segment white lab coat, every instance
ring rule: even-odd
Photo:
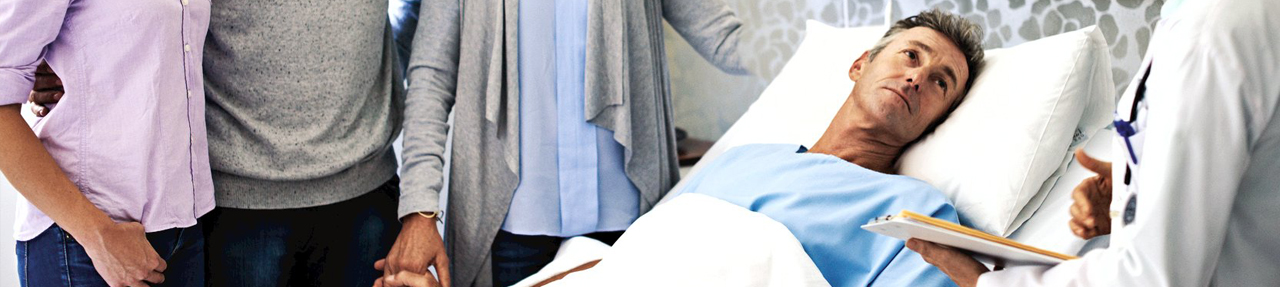
[[[982,274],[978,286],[1280,286],[1280,116],[1276,115],[1280,99],[1280,16],[1280,0],[1249,0],[1245,1],[1190,1],[1158,24],[1142,69],[1120,100],[1118,113],[1126,119],[1143,71],[1154,66],[1146,83],[1146,112],[1141,143],[1134,142],[1140,160],[1131,179],[1138,196],[1134,221],[1126,225],[1120,217],[1114,217],[1110,247],[1054,266],[1024,266]],[[1123,185],[1127,147],[1118,135],[1113,155],[1114,211],[1122,211],[1129,194],[1128,187]]]

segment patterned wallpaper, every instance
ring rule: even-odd
[[[812,18],[834,26],[854,26],[883,25],[886,2],[881,0],[725,0],[745,22],[741,54],[753,75],[735,76],[723,73],[703,60],[670,27],[666,32],[668,58],[671,63],[672,84],[677,125],[697,138],[718,139],[758,96],[789,59],[803,38],[805,21]],[[933,7],[959,14],[983,26],[987,35],[984,44],[988,49],[1009,46],[1097,24],[1109,43],[1113,67],[1114,83],[1119,91],[1123,91],[1145,52],[1164,0],[893,0],[891,18],[896,20]]]

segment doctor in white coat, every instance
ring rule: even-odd
[[[1280,0],[1211,1],[1190,0],[1180,3],[1171,2],[1155,32],[1141,70],[1121,99],[1117,113],[1114,171],[1090,179],[1078,186],[1077,193],[1114,182],[1110,210],[1097,219],[1093,212],[1081,212],[1080,200],[1099,196],[1077,196],[1072,230],[1083,237],[1106,233],[1106,226],[1095,226],[1110,219],[1112,233],[1109,247],[1054,266],[1022,266],[993,271],[953,248],[913,239],[907,245],[963,286],[1280,286],[1280,114],[1280,16]]]

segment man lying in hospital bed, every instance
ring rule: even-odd
[[[821,286],[946,286],[952,284],[895,239],[870,233],[857,228],[872,218],[906,209],[950,220],[960,218],[963,223],[1005,237],[1031,216],[1023,207],[1042,199],[1069,162],[1068,150],[1078,146],[1104,124],[1111,94],[1104,42],[1095,28],[1023,45],[1061,47],[1068,55],[1037,57],[1025,51],[995,51],[1004,65],[1031,58],[1044,58],[1043,67],[1068,66],[1066,71],[1046,71],[1044,81],[1028,80],[1028,85],[1053,87],[1048,94],[1030,90],[1002,90],[987,80],[987,90],[998,96],[973,96],[956,114],[980,115],[987,108],[1004,104],[1024,107],[1004,114],[1016,122],[1000,126],[972,116],[937,125],[968,90],[970,69],[966,54],[958,47],[977,40],[955,40],[934,28],[913,28],[886,38],[838,76],[858,82],[835,103],[834,118],[814,112],[831,123],[809,151],[799,145],[746,145],[731,149],[710,163],[705,162],[672,193],[683,193],[638,220],[597,265],[552,283],[565,286],[629,285],[728,286]],[[940,141],[957,144],[974,156],[1007,156],[966,165],[980,171],[955,169],[954,156],[937,156]],[[720,142],[797,142],[793,140],[743,139],[733,131],[741,126],[753,126],[751,115],[760,105],[787,105],[795,100],[768,98],[769,90]],[[1019,135],[1004,143],[981,143],[991,128]],[[916,144],[904,156],[903,149],[936,125],[939,131]],[[1011,204],[989,199],[1008,189]],[[810,125],[784,126],[785,129],[812,134]],[[929,183],[893,174],[895,170],[925,179]],[[920,165],[922,157],[933,158],[931,165]],[[1023,125],[1042,128],[1028,134]],[[769,89],[785,83],[781,75]],[[522,284],[538,283],[546,278],[535,278]],[[1005,177],[1022,178],[1012,185]],[[1021,88],[1019,84],[1002,83],[1005,87]],[[1023,171],[1006,173],[1011,165]],[[799,61],[805,44],[791,63]],[[964,126],[984,126],[979,131]],[[964,195],[980,189],[983,194]],[[949,65],[954,76],[945,75]],[[997,73],[1010,74],[996,66]],[[781,130],[766,134],[787,134]]]
[[[893,174],[898,157],[905,148],[942,122],[964,97],[975,70],[983,58],[979,27],[958,16],[932,11],[898,21],[880,43],[853,63],[846,75],[857,83],[821,139],[809,149],[799,145],[776,144],[747,145],[730,150],[688,183],[673,205],[698,208],[702,205],[674,205],[688,197],[711,204],[729,203],[745,208],[736,212],[757,212],[783,225],[795,237],[826,280],[835,286],[867,286],[874,282],[894,286],[943,285],[948,279],[942,273],[926,264],[919,256],[904,249],[902,241],[862,231],[858,227],[869,218],[906,209],[956,221],[958,216],[942,193],[926,183],[912,178]],[[669,224],[641,226],[637,228],[663,228]]]

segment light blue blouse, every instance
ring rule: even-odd
[[[556,0],[552,1],[520,1],[518,41],[520,100],[520,182],[516,189],[502,230],[516,234],[567,237],[601,231],[625,230],[639,215],[639,192],[626,176],[624,169],[624,149],[613,138],[613,132],[586,122],[584,92],[587,15],[588,0]]]

